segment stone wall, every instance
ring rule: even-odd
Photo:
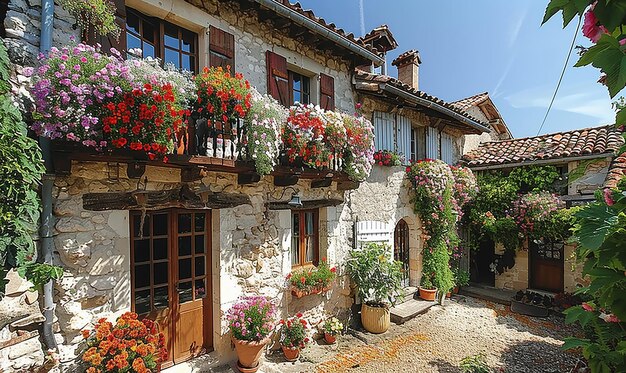
[[[357,189],[350,192],[350,206],[353,216],[353,220],[382,222],[388,224],[391,228],[388,244],[393,248],[393,230],[401,219],[405,220],[409,228],[409,285],[418,287],[421,276],[423,242],[421,228],[421,222],[418,216],[414,213],[410,193],[411,186],[405,175],[404,167],[374,166],[370,177]]]
[[[577,161],[568,163],[568,172],[572,172],[579,167],[585,167],[584,175],[568,184],[568,195],[589,194],[593,194],[595,191],[603,186],[608,172],[611,161],[611,158],[601,158],[591,161]]]
[[[462,153],[463,155],[477,148],[481,144],[487,142],[500,140],[499,134],[490,126],[487,127],[490,128],[490,132],[486,133],[469,135],[465,135],[463,140]],[[489,120],[480,108],[476,106],[473,106],[465,110],[468,114],[486,123],[490,121]]]

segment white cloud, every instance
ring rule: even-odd
[[[611,123],[614,119],[614,112],[611,107],[611,101],[607,98],[601,98],[598,92],[587,89],[576,90],[561,88],[555,100],[552,109],[567,112],[584,115],[597,119],[597,123]],[[552,94],[550,86],[541,86],[517,92],[504,98],[512,107],[517,109],[530,108],[542,108],[547,110]]]

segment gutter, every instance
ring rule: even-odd
[[[362,47],[330,30],[287,6],[274,0],[253,0],[258,4],[275,12],[280,15],[289,19],[296,23],[309,29],[320,35],[329,39],[354,53],[371,61],[378,66],[385,64],[385,59],[367,49]]]
[[[50,139],[42,137],[39,140],[46,171],[42,178],[41,198],[42,206],[42,213],[40,219],[40,229],[39,229],[41,257],[40,258],[44,263],[52,265],[53,261],[54,244],[53,235],[54,217],[52,211],[52,191],[55,177],[51,154],[51,150]],[[46,346],[50,350],[57,350],[57,345],[52,328],[54,317],[55,304],[53,297],[53,281],[49,280],[43,287],[43,312],[44,320],[42,328],[42,338]],[[42,0],[41,18],[40,51],[46,55],[52,46],[53,34],[54,8],[54,0]]]
[[[403,98],[412,103],[432,109],[451,117],[483,133],[490,132],[490,129],[483,125],[460,114],[439,104],[407,92],[387,83],[383,83],[379,85],[381,90]]]
[[[566,163],[568,162],[602,158],[610,157],[614,157],[616,153],[602,153],[598,154],[592,154],[581,156],[549,159],[533,160],[524,161],[515,163],[497,164],[481,166],[473,166],[466,163],[464,164],[473,171],[478,171],[500,169],[512,168],[524,166],[537,165],[541,165],[559,163]]]

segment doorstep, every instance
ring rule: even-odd
[[[411,298],[400,304],[390,309],[391,321],[397,324],[402,324],[420,314],[424,313],[430,309],[436,303],[433,301],[426,301],[421,299],[417,299]]]
[[[193,372],[212,373],[238,373],[238,370],[234,368],[234,364],[224,364],[224,362],[219,360],[219,355],[214,351],[208,353],[191,359],[172,366],[161,371],[163,373],[189,373]]]

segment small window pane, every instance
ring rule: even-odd
[[[195,250],[194,250],[196,254],[201,254],[205,252],[205,245],[204,235],[198,235],[196,236],[195,237]]]
[[[168,262],[163,262],[159,263],[154,263],[154,285],[158,285],[167,284],[168,282],[168,277],[169,271],[168,266]]]
[[[154,289],[154,308],[157,309],[161,309],[169,307],[168,286],[162,286],[164,287],[159,287]]]
[[[178,237],[178,248],[179,256],[186,256],[191,255],[191,236],[186,236],[182,237]]]
[[[195,33],[192,32],[184,29],[182,29],[182,50],[185,52],[191,53],[195,53]]]
[[[299,91],[294,91],[293,94],[293,100],[295,104],[297,102],[302,103],[302,101],[301,96]]]
[[[157,215],[153,215],[153,235],[156,236],[163,236],[168,234],[168,215],[166,214],[155,214]]]
[[[307,263],[315,261],[314,260],[314,251],[315,241],[314,237],[307,237],[305,238],[306,252],[306,261]]]
[[[191,231],[191,218],[192,214],[179,214],[178,217],[178,232],[181,233],[190,233]]]
[[[165,33],[164,38],[164,42],[165,46],[171,47],[176,49],[180,49],[179,48],[178,29],[179,28],[171,24],[167,23],[164,25]]]
[[[150,264],[146,264],[140,265],[135,266],[135,288],[141,288],[145,287],[150,286],[150,282],[151,274]]]
[[[292,238],[291,247],[292,265],[298,265],[300,262],[299,251],[300,253],[299,240],[299,213],[294,213],[292,219],[293,217],[292,224]]]
[[[156,58],[155,49],[153,45],[149,44],[144,42],[142,50],[143,50],[143,58],[149,58],[147,57]]]
[[[305,215],[305,235],[313,235],[314,233],[314,216],[313,212],[306,212]]]
[[[141,49],[141,40],[137,37],[129,33],[127,33],[127,50],[134,49]]]
[[[158,260],[167,259],[168,257],[168,239],[166,238],[162,238],[160,239],[154,239],[153,242],[153,260]]]
[[[139,34],[139,17],[133,13],[132,12],[128,12],[127,14],[126,25],[127,30],[129,30],[137,34]]]
[[[148,238],[140,240],[134,240],[134,263],[146,262],[150,260],[150,240]]]
[[[182,64],[181,69],[193,72],[195,69],[194,57],[192,56],[183,54],[182,57]]]
[[[153,45],[155,42],[155,29],[154,27],[151,23],[144,21],[142,23],[143,28],[142,33],[142,37]]]
[[[195,280],[195,299],[198,299],[206,297],[207,290],[206,287],[205,283],[206,279]]]
[[[195,232],[204,232],[205,226],[205,214],[203,213],[196,213],[195,216]]]
[[[301,91],[304,93],[309,94],[310,92],[310,78],[306,77],[302,77],[302,87]]]
[[[205,258],[204,256],[200,256],[195,258],[195,276],[198,277],[203,276],[205,273]]]
[[[191,258],[186,258],[188,259],[180,259],[179,262],[179,280],[182,280],[191,278],[192,272],[192,265]]]
[[[293,89],[299,91],[301,90],[301,76],[298,74],[292,74],[293,85]]]
[[[193,299],[193,293],[192,282],[191,281],[187,282],[179,283],[178,288],[179,298],[179,302],[180,304],[194,300]]]
[[[180,56],[179,52],[172,50],[168,48],[165,48],[165,55],[164,62],[167,64],[172,64],[177,68],[181,69],[180,62]]]
[[[135,312],[140,315],[150,312],[151,308],[150,303],[150,291],[151,290],[148,289],[135,292]]]
[[[135,215],[133,218],[133,227],[134,237],[146,237],[150,236],[150,216],[146,214],[143,220],[143,228],[141,223],[142,219],[141,215]]]

